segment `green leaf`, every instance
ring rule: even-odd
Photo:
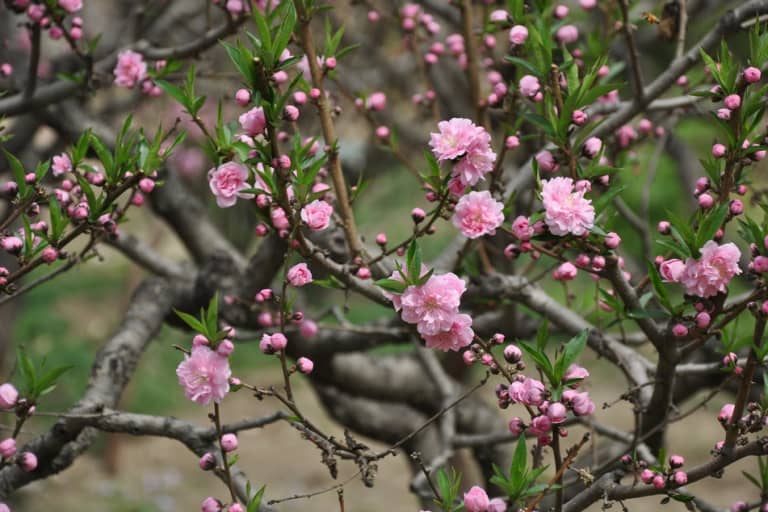
[[[218,310],[219,306],[218,293],[215,293],[210,302],[206,314],[205,319],[206,323],[207,331],[211,336],[218,331]]]
[[[187,103],[186,95],[182,89],[178,86],[165,80],[156,80],[155,82],[163,91],[174,99],[180,104],[189,110]]]
[[[697,236],[696,237],[696,248],[700,249],[707,241],[712,240],[718,229],[721,228],[729,212],[729,204],[722,204],[717,207],[708,213],[704,219],[700,224]]]
[[[659,272],[655,264],[649,261],[647,264],[650,281],[656,297],[663,306],[670,312],[674,309],[671,303],[670,299]]]
[[[36,370],[24,347],[19,347],[17,350],[17,368],[22,378],[23,386],[27,391],[28,393],[32,393],[36,386]]]
[[[262,502],[266,487],[264,484],[257,492],[249,501],[247,507],[247,512],[258,512]]]
[[[15,156],[3,148],[3,152],[8,162],[12,172],[14,180],[18,187],[19,195],[22,199],[26,198],[29,187],[26,182],[25,177],[25,173],[23,165]]]
[[[414,282],[418,280],[421,274],[422,260],[422,256],[420,248],[416,240],[413,240],[409,246],[406,257],[406,263],[409,279]]]
[[[510,480],[515,481],[521,481],[527,470],[527,448],[525,436],[521,436],[517,443],[510,468]]]
[[[564,375],[567,370],[578,358],[586,346],[588,338],[588,330],[585,329],[580,333],[565,344],[565,348],[561,357],[556,364],[556,377],[558,381],[562,381]]]
[[[556,387],[559,383],[554,374],[554,370],[550,361],[546,354],[536,347],[527,342],[521,341],[519,344],[522,349],[533,359],[536,364],[544,373],[552,385]]]
[[[206,328],[198,319],[193,316],[183,312],[174,309],[174,311],[177,315],[183,321],[192,329],[196,332],[202,334],[206,335]]]

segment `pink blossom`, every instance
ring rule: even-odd
[[[329,225],[331,216],[333,212],[333,207],[325,201],[320,200],[316,200],[303,207],[300,214],[302,219],[311,230],[325,230]]]
[[[209,496],[202,502],[201,507],[201,512],[220,512],[223,508],[223,504],[218,500],[214,498]]]
[[[488,190],[479,192],[473,191],[461,198],[456,206],[452,222],[465,236],[472,239],[487,235],[493,235],[504,219],[503,210],[503,204],[493,199]]]
[[[510,43],[517,46],[522,45],[525,43],[528,37],[529,33],[527,29],[524,25],[515,25],[510,29],[509,34],[509,39]],[[506,18],[506,12],[505,15]]]
[[[595,137],[589,137],[585,142],[583,148],[583,153],[587,158],[592,159],[599,153],[602,148],[602,142],[599,138]]]
[[[299,327],[299,332],[302,337],[306,339],[310,339],[314,337],[317,333],[319,329],[317,325],[314,321],[309,319],[304,319]]]
[[[590,375],[588,370],[574,363],[570,365],[563,377],[564,381],[582,380],[586,379]],[[578,386],[581,382],[571,383],[572,388]]]
[[[472,186],[484,178],[484,174],[491,172],[497,155],[492,151],[490,144],[490,135],[482,129],[468,147],[465,157],[459,160],[453,170],[453,176],[458,178],[461,184],[465,186]]]
[[[176,373],[187,398],[201,405],[207,405],[212,401],[220,403],[229,390],[229,380],[231,373],[228,359],[221,356],[207,346],[197,346],[192,349],[191,355],[186,355],[184,360],[177,366]]]
[[[244,132],[251,137],[263,134],[266,128],[266,118],[262,107],[254,107],[254,108],[240,115],[238,120]]]
[[[530,406],[537,406],[543,404],[546,394],[546,389],[543,383],[533,378],[526,377],[523,381],[514,381],[508,388],[509,397],[515,402]]]
[[[285,230],[289,229],[290,225],[289,221],[285,212],[282,207],[277,207],[271,210],[270,215],[271,220],[274,227],[279,230]]]
[[[560,43],[565,44],[570,44],[575,42],[578,40],[579,36],[578,28],[573,25],[565,25],[557,30],[556,34],[556,38]]]
[[[595,216],[595,212],[590,200],[584,198],[584,191],[574,191],[573,181],[571,178],[558,177],[542,181],[542,200],[545,210],[545,221],[551,233],[558,236],[562,236],[569,233],[578,236],[582,235],[592,228]]]
[[[83,4],[81,0],[58,0],[59,6],[69,13],[74,13],[82,9]]]
[[[679,280],[685,288],[687,294],[705,298],[713,296],[726,291],[726,286],[733,277],[742,273],[738,264],[741,253],[737,246],[732,243],[720,245],[713,241],[707,241],[701,251],[701,256],[697,261],[689,257],[686,261],[684,270]]]
[[[663,280],[667,282],[679,282],[680,279],[685,268],[685,263],[678,259],[664,260],[659,267],[660,274]]]
[[[288,281],[292,286],[300,287],[312,282],[313,278],[311,272],[307,266],[307,264],[302,262],[291,267],[286,274]]]
[[[564,422],[567,416],[567,412],[566,408],[562,403],[558,402],[553,402],[548,405],[546,412],[547,415],[553,424],[558,424]]]
[[[487,512],[490,501],[488,496],[485,490],[478,486],[473,486],[468,492],[464,494],[464,498],[463,500],[464,506],[467,512]]]
[[[556,160],[554,156],[550,151],[545,150],[538,153],[535,157],[535,159],[540,169],[546,172],[555,172],[559,169],[559,165]]]
[[[227,162],[214,169],[209,170],[208,175],[209,185],[212,192],[216,197],[217,205],[223,208],[233,206],[236,202],[238,197],[246,199],[252,199],[254,194],[246,193],[240,191],[251,187],[246,181],[249,175],[248,169],[244,165],[233,162]]]
[[[8,410],[14,408],[19,398],[19,394],[17,390],[14,385],[9,383],[5,383],[0,386],[0,409]]]
[[[118,53],[118,61],[114,70],[115,80],[115,84],[122,87],[131,88],[140,82],[147,78],[147,65],[142,55],[131,50],[126,50]]]
[[[569,262],[563,262],[553,273],[553,279],[561,281],[568,281],[573,280],[576,276],[578,272],[576,266]]]
[[[552,427],[552,421],[548,416],[544,415],[534,417],[529,428],[529,432],[533,435],[537,436],[541,436],[545,435],[549,433]]]
[[[433,348],[445,351],[458,351],[462,348],[470,345],[474,337],[474,333],[471,327],[472,323],[472,319],[469,315],[463,314],[454,314],[452,325],[450,329],[442,331],[435,335],[423,335],[427,348]]]
[[[528,97],[532,97],[536,95],[540,90],[540,83],[537,77],[530,75],[525,75],[520,79],[519,83],[519,87],[520,93],[524,96]]]
[[[405,322],[417,325],[418,332],[423,336],[434,336],[444,331],[452,330],[454,323],[454,318],[458,311],[461,296],[466,289],[466,283],[451,272],[440,275],[434,275],[424,284],[420,286],[409,286],[401,296],[402,318]]]
[[[576,415],[583,416],[589,415],[593,413],[595,409],[595,404],[590,400],[588,392],[574,392],[570,399],[570,403],[573,410]],[[565,399],[565,392],[563,396]]]
[[[507,512],[507,506],[503,499],[499,498],[494,498],[490,500],[488,508],[488,512]]]
[[[54,177],[59,177],[64,174],[72,171],[72,163],[70,158],[67,153],[62,153],[53,157],[51,169]]]
[[[531,226],[529,218],[524,216],[518,216],[512,223],[511,228],[513,235],[522,241],[526,241],[531,239],[534,235],[534,230],[533,226]]]
[[[597,0],[579,0],[580,5],[583,9],[588,10],[594,9],[595,8],[597,4]]]
[[[480,133],[484,131],[481,127],[476,126],[471,120],[463,118],[453,118],[448,121],[440,121],[438,124],[439,133],[431,133],[429,144],[438,161],[449,160],[453,160],[465,154],[474,140]]]

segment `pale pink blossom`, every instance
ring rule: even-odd
[[[515,25],[510,29],[509,34],[509,40],[511,44],[516,45],[521,45],[525,43],[529,35],[528,29],[523,25]],[[505,15],[506,18],[506,12]]]
[[[201,405],[207,405],[212,401],[220,403],[229,390],[229,380],[231,373],[228,359],[218,354],[207,346],[197,346],[192,349],[191,355],[187,355],[177,368],[176,373],[187,398]]]
[[[471,120],[463,118],[453,118],[448,121],[440,121],[438,124],[439,133],[431,133],[429,144],[438,161],[449,160],[453,160],[466,154],[476,139],[484,134],[489,137],[483,128],[474,124]]]
[[[69,13],[74,13],[82,9],[83,4],[81,0],[58,0],[59,6]]]
[[[574,25],[565,25],[557,30],[556,34],[556,38],[560,43],[565,44],[570,44],[575,42],[578,40],[579,36],[578,28]]]
[[[208,171],[208,177],[210,189],[216,197],[217,205],[223,208],[234,206],[238,198],[250,199],[253,198],[253,194],[240,192],[251,187],[247,182],[249,174],[248,170],[244,165],[234,162],[227,162]]]
[[[469,147],[465,156],[457,162],[452,173],[454,177],[458,178],[460,183],[465,186],[473,186],[479,181],[484,179],[484,175],[492,171],[496,158],[496,154],[492,150],[490,144],[490,136],[483,129],[478,135]]]
[[[290,228],[290,224],[286,214],[282,207],[276,207],[270,211],[270,217],[273,225],[276,229],[281,230],[286,230]]]
[[[401,297],[402,318],[405,322],[417,325],[417,329],[422,336],[433,336],[453,328],[454,318],[458,311],[461,296],[466,289],[466,283],[452,272],[440,275],[434,275],[424,284],[420,286],[409,286],[404,292]]]
[[[562,379],[567,382],[569,381],[586,379],[590,375],[588,370],[574,363],[570,365]],[[570,384],[573,387],[577,387],[581,382],[577,382]]]
[[[471,328],[472,322],[472,318],[468,315],[459,313],[453,316],[453,321],[452,325],[448,330],[442,331],[435,335],[423,335],[427,348],[433,348],[445,351],[458,351],[462,348],[470,345],[474,337],[474,333]]]
[[[524,96],[528,97],[532,97],[536,95],[540,90],[540,83],[537,77],[530,75],[525,75],[520,79],[519,83],[519,87],[520,93]]]
[[[704,298],[713,296],[726,291],[726,286],[734,276],[742,273],[738,263],[741,255],[740,251],[736,245],[732,243],[720,245],[710,240],[700,249],[701,255],[697,261],[689,257],[686,261],[684,270],[679,280],[685,288],[687,294]]]
[[[593,227],[595,212],[590,200],[584,198],[584,191],[575,191],[572,178],[557,177],[552,179],[542,181],[542,200],[545,210],[545,221],[551,233],[558,236],[569,234],[580,236],[587,232]]]
[[[455,226],[467,237],[472,239],[487,235],[493,235],[504,219],[503,204],[494,200],[488,190],[479,192],[474,191],[462,197],[456,205],[452,221]]]
[[[548,416],[544,415],[540,415],[533,418],[529,429],[530,434],[537,436],[543,436],[549,433],[552,427],[552,421]]]
[[[266,128],[266,119],[264,111],[262,107],[256,107],[240,115],[238,120],[245,134],[252,137],[263,134]]]
[[[685,268],[685,263],[679,259],[670,259],[662,262],[659,267],[659,272],[663,280],[667,282],[679,282]]]
[[[118,61],[114,70],[115,80],[115,84],[122,87],[131,88],[140,82],[147,78],[147,65],[142,55],[131,50],[126,50],[118,53]]]
[[[473,486],[469,491],[464,494],[464,500],[463,498],[464,507],[467,512],[487,512],[490,502],[489,498],[485,490],[478,486]]]
[[[300,287],[312,282],[313,278],[312,274],[307,265],[308,264],[302,262],[291,267],[286,274],[288,281],[292,286]]]
[[[544,402],[546,394],[546,389],[543,383],[536,379],[527,377],[522,381],[516,381],[509,385],[508,390],[509,397],[515,402],[530,406],[536,406],[540,405]]]
[[[311,230],[315,230],[317,231],[326,229],[329,225],[331,216],[333,212],[333,208],[328,202],[320,200],[315,200],[303,207],[300,214],[302,219]]]
[[[67,173],[72,171],[72,163],[70,158],[67,153],[62,153],[53,157],[51,169],[54,177],[59,177]]]

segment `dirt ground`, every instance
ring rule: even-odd
[[[22,499],[12,510],[27,512],[47,510],[89,512],[167,512],[199,510],[199,502],[207,495],[224,496],[226,491],[220,481],[198,469],[196,457],[171,440],[120,436],[117,443],[116,472],[112,475],[106,474],[103,456],[90,455],[80,458],[74,466],[56,477],[31,485],[19,494]],[[319,460],[319,454],[291,428],[284,424],[274,424],[262,430],[242,434],[240,441],[240,464],[255,484],[266,483],[269,497],[276,498],[323,489],[335,483]],[[366,488],[356,479],[345,486],[346,512],[419,511],[418,503],[407,491],[409,473],[403,454],[381,461],[379,476],[373,489]],[[683,424],[673,426],[670,432],[670,444],[692,464],[706,460],[708,449],[722,436],[714,417],[718,404],[713,404]],[[752,470],[750,463],[729,470],[721,480],[710,480],[690,487],[702,497],[726,509],[736,499],[757,495],[741,475],[741,468]],[[230,396],[224,404],[224,415],[230,420],[270,413],[273,404],[256,400],[243,392]],[[314,498],[283,503],[278,508],[282,511],[339,511],[335,491]],[[307,413],[321,425],[331,431],[338,428],[322,411],[308,386],[299,385],[296,398]],[[621,427],[630,417],[626,405],[621,404],[597,412],[597,419]],[[659,505],[659,497],[627,503],[629,511],[685,510],[681,504]],[[590,390],[599,404],[616,398],[614,390],[609,385]],[[206,419],[201,410],[188,408],[177,413],[178,417],[203,424]],[[356,471],[352,465],[343,464],[340,473],[340,482]],[[279,375],[260,375],[259,382],[268,383]],[[589,510],[598,511],[601,506],[595,505]]]

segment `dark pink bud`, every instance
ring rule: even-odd
[[[214,455],[210,452],[206,452],[200,457],[199,462],[199,466],[202,470],[207,471],[214,469],[216,466],[216,460]]]
[[[611,232],[606,235],[605,240],[605,245],[610,249],[615,249],[620,245],[621,239],[618,234],[614,232]]]
[[[426,213],[420,208],[414,208],[411,212],[411,216],[414,222],[418,224],[419,223],[425,219]]]
[[[685,325],[681,323],[678,323],[674,325],[672,329],[672,333],[677,337],[685,337],[688,333],[688,329]]]
[[[717,143],[719,144],[714,144],[712,147],[712,155],[716,158],[722,158],[726,153],[726,147],[722,144]]]
[[[743,73],[743,77],[747,83],[755,83],[760,81],[761,77],[761,73],[760,69],[751,66],[745,69]]]
[[[55,262],[58,257],[58,251],[54,248],[49,246],[45,248],[42,252],[42,257],[43,261],[49,264]]]
[[[706,329],[710,324],[711,318],[708,312],[702,311],[696,315],[696,322],[697,326],[701,329]]]

